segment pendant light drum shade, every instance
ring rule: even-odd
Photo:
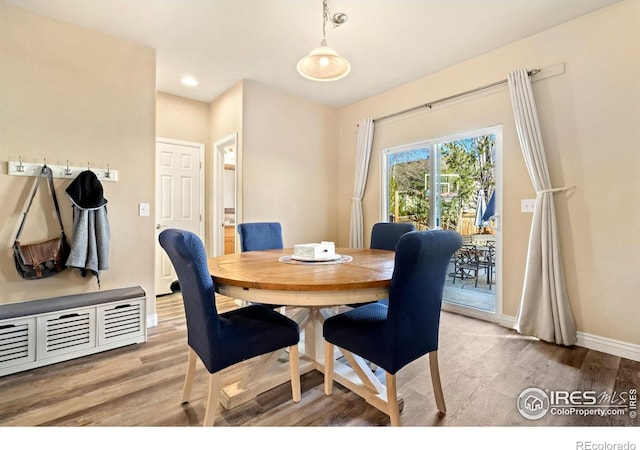
[[[349,74],[351,68],[349,62],[338,54],[335,50],[325,45],[323,45],[313,50],[305,57],[300,60],[297,65],[298,72],[305,78],[315,81],[334,81],[342,78]]]
[[[342,78],[349,74],[351,68],[349,62],[338,54],[335,50],[327,46],[326,37],[326,23],[331,20],[335,27],[339,26],[347,21],[347,15],[343,13],[336,13],[330,20],[330,15],[326,0],[323,0],[323,25],[322,29],[323,37],[319,47],[311,51],[307,56],[300,59],[297,65],[297,69],[301,76],[314,81],[334,81]]]

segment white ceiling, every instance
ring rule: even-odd
[[[297,61],[318,45],[322,37],[322,0],[0,0],[49,16],[154,48],[157,55],[157,90],[208,102],[242,79],[252,79],[323,104],[340,107],[379,93],[611,4],[620,0],[327,0],[330,13],[344,12],[350,18],[338,29],[327,25],[327,43],[351,62],[352,70],[347,77],[336,82],[320,83],[302,78],[296,71]],[[189,73],[200,81],[199,86],[190,88],[181,85],[180,78]]]

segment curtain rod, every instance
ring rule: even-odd
[[[507,83],[509,79],[505,79],[473,89],[456,94],[423,104],[404,110],[374,119],[373,121],[377,122],[418,110],[424,108],[431,109],[435,105],[441,103],[487,89]],[[530,77],[540,72],[541,69],[533,69],[527,72]]]

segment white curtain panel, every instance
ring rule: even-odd
[[[530,234],[523,290],[516,323],[516,330],[522,334],[537,337],[545,341],[569,346],[575,344],[577,336],[575,322],[570,306],[561,258],[553,194],[565,188],[553,189],[551,185],[537,113],[529,76],[525,69],[520,69],[508,75],[508,80],[517,131],[523,154],[531,180],[537,194]]]
[[[355,167],[354,190],[352,200],[351,211],[350,234],[349,244],[351,248],[364,248],[362,200],[365,190],[374,131],[374,122],[372,118],[368,118],[359,121],[358,125],[359,126]]]

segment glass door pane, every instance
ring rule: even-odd
[[[425,230],[434,228],[431,212],[431,200],[429,196],[429,174],[431,173],[430,158],[431,150],[428,146],[402,151],[389,152],[386,156],[387,188],[387,221],[392,222],[413,222],[418,230]]]
[[[472,308],[491,313],[495,312],[495,291],[493,274],[495,273],[495,241],[494,230],[487,214],[487,203],[495,188],[495,153],[496,135],[492,133],[472,135],[440,144],[441,168],[441,216],[440,221],[443,229],[452,229],[458,231],[463,237],[463,248],[453,257],[445,289],[444,301],[449,303],[468,308]]]
[[[495,182],[495,143],[496,137],[493,133],[446,142],[440,144],[441,152],[441,170],[440,174],[441,200],[441,225],[443,229],[452,229],[457,230],[464,236],[471,236],[477,234],[493,234],[488,220],[483,220],[483,216],[486,211],[488,201],[494,190]]]

